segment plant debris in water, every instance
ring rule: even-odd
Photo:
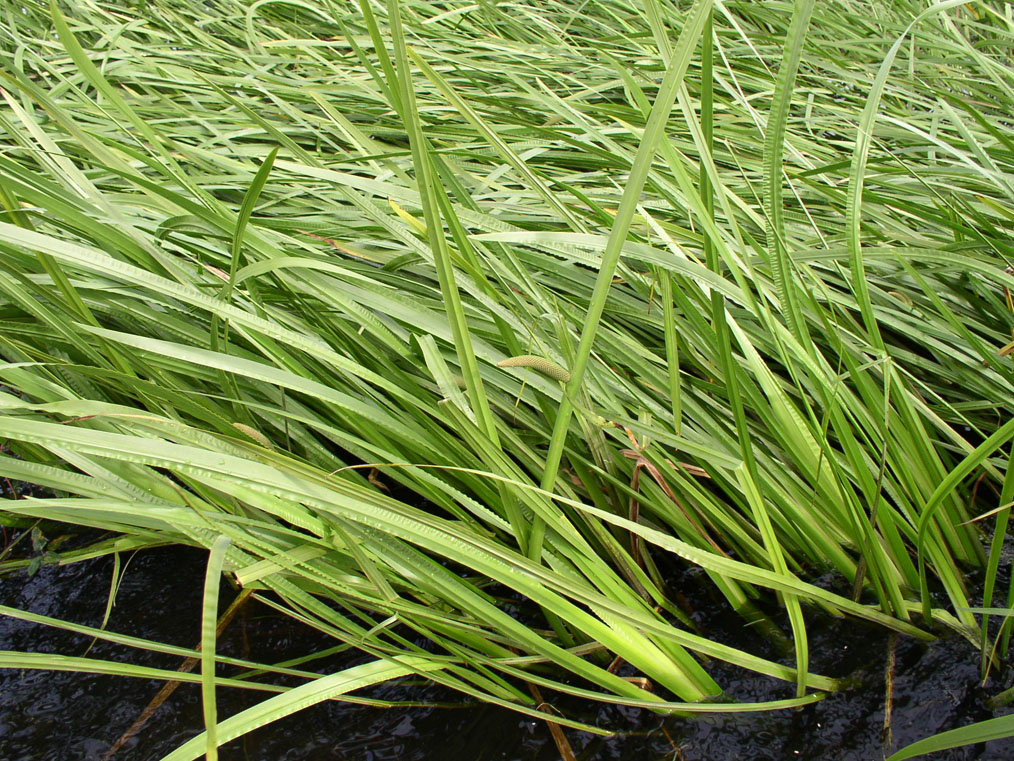
[[[884,744],[885,672],[891,636],[881,630],[822,617],[812,629],[822,670],[851,677],[849,689],[800,711],[698,718],[665,717],[620,706],[593,706],[572,700],[560,706],[596,725],[613,727],[618,734],[607,738],[576,732],[568,733],[575,752],[584,761],[671,760],[677,748],[686,761],[720,758],[780,759],[793,757],[859,761],[880,756]],[[417,761],[432,759],[550,759],[559,757],[545,724],[503,709],[465,700],[442,688],[403,680],[371,689],[370,697],[393,701],[424,701],[434,705],[384,708],[329,702],[301,712],[222,747],[221,759],[271,760],[290,757],[300,759],[363,758]],[[88,674],[10,670],[0,673],[0,725],[4,730],[4,757],[14,761],[100,760],[160,688],[158,682]],[[962,638],[950,637],[927,645],[901,637],[897,643],[892,728],[895,748],[939,731],[1011,712],[987,706],[992,690],[980,687],[974,648]],[[197,637],[203,557],[198,551],[173,548],[139,553],[128,562],[108,628],[188,648]],[[45,568],[35,578],[19,572],[4,579],[0,604],[86,624],[98,625],[113,563],[99,558],[64,568]],[[301,657],[329,646],[329,639],[255,602],[244,609],[223,633],[220,648],[230,656],[276,660]],[[115,758],[156,761],[201,728],[200,690],[183,684]],[[91,644],[89,638],[9,618],[0,625],[0,648],[44,652],[81,653]],[[781,696],[786,691],[770,678],[744,678],[729,668],[722,681],[739,700],[764,700]],[[139,658],[136,652],[95,641],[92,655],[175,669],[179,659],[155,654]],[[933,758],[1003,760],[1007,748],[995,743],[943,751]],[[727,623],[736,613],[701,596],[699,623],[711,630]],[[227,714],[248,707],[257,700],[244,691],[231,690],[221,693],[221,710]],[[357,657],[347,652],[316,661],[313,668],[322,672],[351,664]],[[741,627],[733,639],[746,646],[756,636]]]

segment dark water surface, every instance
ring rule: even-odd
[[[703,715],[698,718],[662,717],[646,711],[568,701],[563,708],[574,717],[620,732],[606,739],[566,730],[580,761],[779,761],[797,759],[865,761],[883,758],[885,667],[892,640],[886,632],[852,621],[817,621],[810,630],[814,671],[834,676],[853,675],[855,687],[800,710],[738,715]],[[560,757],[545,724],[503,709],[473,705],[455,708],[377,708],[330,702],[303,711],[222,747],[221,761],[480,761],[495,759],[551,761]],[[0,761],[98,761],[158,692],[162,683],[139,679],[59,672],[0,670]],[[985,700],[1012,682],[1010,673],[984,690],[977,685],[978,652],[958,637],[925,645],[903,637],[897,639],[892,728],[894,749],[938,731],[999,715],[986,707]],[[110,630],[191,648],[199,639],[201,594],[206,553],[178,547],[141,552],[130,559],[108,626]],[[0,578],[0,603],[96,627],[101,623],[111,580],[112,560],[105,558],[64,567],[43,566],[32,578],[23,572]],[[329,646],[330,641],[252,600],[230,625],[220,642],[220,652],[273,663]],[[170,669],[180,666],[179,658],[97,642],[55,629],[0,616],[0,649],[80,655]],[[138,735],[114,756],[119,761],[155,761],[203,729],[199,685],[181,685]],[[688,592],[699,622],[709,634],[767,657],[775,656],[739,619]],[[748,702],[790,697],[793,687],[717,663],[708,667],[733,696]],[[461,702],[461,697],[433,685],[382,684],[363,694],[383,699]],[[1014,741],[998,741],[937,753],[928,759],[1014,760]],[[219,717],[225,717],[262,699],[266,693],[219,689]],[[359,661],[346,655],[310,668],[341,668]],[[223,584],[223,606],[236,594]]]

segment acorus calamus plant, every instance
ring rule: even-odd
[[[1014,19],[1005,3],[895,0],[773,3],[643,0],[517,4],[334,0],[78,2],[24,0],[0,12],[0,475],[49,489],[50,497],[4,501],[4,517],[30,526],[40,519],[99,529],[101,539],[58,555],[63,563],[175,543],[209,549],[200,671],[207,731],[165,758],[215,757],[217,745],[307,705],[382,681],[416,674],[473,697],[541,716],[528,688],[662,711],[760,711],[807,704],[839,686],[810,667],[806,623],[815,608],[928,640],[950,627],[982,647],[984,673],[1008,655],[1013,590],[997,586],[1013,491],[1014,149],[1010,129]],[[216,652],[214,617],[222,574],[266,604],[372,657],[337,674],[232,659]],[[702,636],[678,604],[669,568],[699,566],[701,582],[795,660],[789,666]],[[796,685],[794,697],[755,705],[736,702],[710,674],[716,660]],[[72,656],[0,653],[0,665],[169,678],[179,674]],[[216,686],[275,692],[251,710],[219,720]],[[1007,716],[894,756],[1014,733]],[[166,645],[36,616],[31,619],[146,649]],[[809,582],[827,572],[855,594],[834,593]],[[532,603],[523,621],[504,602],[509,595]],[[649,681],[621,678],[609,665],[623,661]],[[964,582],[970,568],[983,569],[982,596]],[[306,679],[293,689],[271,682],[278,673]],[[5,571],[33,562],[10,554]]]

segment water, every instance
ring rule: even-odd
[[[887,632],[852,621],[813,619],[810,632],[815,671],[834,676],[852,675],[855,687],[798,711],[733,715],[704,715],[698,718],[661,717],[647,711],[564,700],[559,703],[572,716],[621,732],[606,740],[570,730],[566,732],[580,761],[715,761],[808,759],[859,761],[882,758],[885,691],[884,670],[892,640]],[[222,747],[221,761],[487,761],[492,759],[546,761],[560,757],[545,724],[506,710],[476,704],[452,708],[376,708],[332,702],[303,711]],[[98,761],[162,687],[158,681],[61,672],[0,670],[0,760],[8,761]],[[926,645],[902,637],[897,640],[892,729],[894,749],[938,731],[999,715],[986,707],[985,699],[1011,684],[1011,668],[1000,682],[983,689],[978,686],[978,653],[963,639],[946,639]],[[189,648],[198,642],[205,553],[185,548],[165,548],[136,554],[130,561],[107,628]],[[0,579],[0,603],[97,627],[101,622],[113,568],[110,558],[63,567],[44,566],[33,578],[22,572]],[[221,638],[221,652],[271,662],[322,648],[334,643],[255,602],[249,602]],[[76,635],[7,618],[0,618],[0,649],[83,655],[169,669],[178,668],[179,658],[97,642]],[[199,686],[182,684],[137,736],[113,757],[121,761],[155,761],[203,728]],[[698,622],[711,634],[766,657],[777,657],[772,648],[701,591],[686,593]],[[714,663],[708,669],[738,699],[755,701],[791,697],[793,686]],[[364,695],[391,700],[462,702],[461,697],[430,684],[382,684]],[[1003,761],[1014,758],[1014,741],[998,741],[936,754],[932,759]],[[219,716],[227,716],[262,699],[263,693],[220,689]],[[336,669],[364,659],[344,655],[326,664]],[[223,606],[236,594],[223,585]],[[688,573],[681,578],[684,591],[695,575]]]

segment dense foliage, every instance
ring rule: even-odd
[[[950,626],[1003,658],[1008,639],[974,609],[1014,603],[995,583],[1014,487],[1009,461],[1014,430],[1014,260],[1013,15],[1004,2],[689,2],[624,0],[450,3],[239,0],[44,3],[22,0],[0,10],[0,401],[0,475],[52,489],[52,498],[7,501],[3,513],[111,531],[63,561],[177,542],[210,548],[203,673],[209,732],[169,758],[190,758],[273,718],[371,682],[416,673],[484,699],[536,711],[526,685],[661,710],[754,710],[813,701],[837,683],[809,669],[805,619],[812,607],[876,622],[916,638]],[[214,728],[214,613],[220,569],[264,601],[376,659],[286,692]],[[703,637],[673,601],[671,558],[703,568],[702,581],[796,658],[793,668]],[[797,684],[797,699],[757,705],[726,703],[706,664],[714,658]],[[126,665],[51,656],[36,665],[149,675]],[[836,594],[807,582],[831,570],[856,595]],[[985,568],[985,597],[971,598],[964,571]],[[620,677],[608,667],[619,657],[654,685]],[[27,655],[5,654],[1,665],[24,667]],[[237,684],[270,689],[267,675]],[[776,599],[787,622],[765,616]]]

